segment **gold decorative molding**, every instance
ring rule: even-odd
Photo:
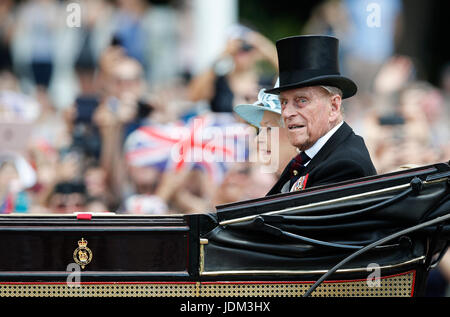
[[[194,283],[119,283],[82,283],[78,284],[54,283],[0,283],[0,297],[179,297],[196,296],[198,286]]]
[[[366,280],[342,281],[327,281],[321,284],[310,296],[315,297],[411,297],[413,293],[414,275],[413,271],[406,274],[388,277],[380,278],[379,286],[369,286]],[[201,288],[201,293],[203,297],[223,296],[228,297],[252,297],[256,296],[273,297],[300,297],[308,291],[314,282],[239,282],[217,283],[202,283]]]
[[[302,296],[311,286],[313,282],[299,281],[252,281],[220,282],[135,282],[87,283],[73,284],[44,282],[28,283],[0,283],[0,297],[253,297],[257,296],[274,297],[293,297]],[[360,297],[371,296],[394,297],[411,297],[414,291],[415,272],[411,271],[401,274],[380,278],[379,286],[370,286],[366,280],[331,281],[326,281],[313,292],[311,296],[320,297]]]

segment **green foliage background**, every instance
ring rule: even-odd
[[[311,13],[312,9],[324,1],[278,0],[239,0],[239,16],[240,22],[258,31],[273,41],[286,37],[301,34],[303,26],[307,21]]]

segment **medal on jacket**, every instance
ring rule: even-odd
[[[295,182],[291,188],[291,191],[300,191],[305,189],[308,177],[309,174],[306,174],[306,175],[299,177],[299,179]]]

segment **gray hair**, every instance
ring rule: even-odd
[[[342,100],[343,94],[343,93],[341,89],[336,87],[330,86],[319,86],[328,92],[330,96],[339,95],[341,98]],[[344,107],[341,105],[340,109],[341,115],[344,115]]]
[[[339,95],[342,99],[343,94],[342,90],[336,87],[330,86],[319,86],[324,89],[331,95]]]

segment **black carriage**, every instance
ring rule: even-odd
[[[220,206],[215,212],[190,215],[150,216],[81,213],[73,215],[0,215],[0,297],[231,297],[264,296],[285,297],[310,296],[423,296],[429,270],[435,266],[447,249],[450,232],[450,167],[446,162],[294,192]]]

